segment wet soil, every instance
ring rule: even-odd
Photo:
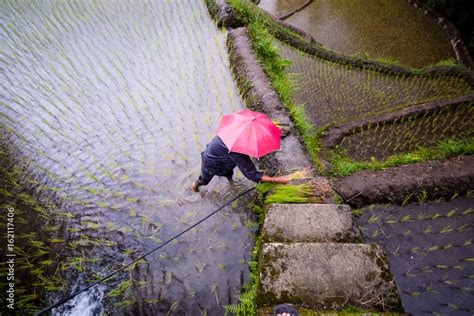
[[[449,198],[455,193],[462,194],[474,189],[474,157],[461,155],[447,160],[439,161],[428,161],[414,164],[395,167],[380,171],[359,171],[349,176],[333,180],[333,186],[343,198],[345,202],[355,207],[359,207],[374,203],[387,202],[400,204],[410,196],[415,200],[417,195],[424,191],[430,200],[442,197]]]
[[[249,108],[266,114],[274,121],[283,127],[283,138],[281,144],[281,151],[269,154],[262,158],[261,165],[269,174],[281,174],[297,168],[311,167],[311,162],[306,152],[292,121],[288,111],[281,101],[277,94],[271,86],[270,80],[261,67],[255,55],[245,27],[241,27],[230,31],[228,36],[227,43],[230,54],[230,62],[233,66],[233,75]]]

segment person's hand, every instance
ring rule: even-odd
[[[281,176],[283,177],[279,177],[278,180],[279,180],[278,183],[282,184],[286,184],[291,181],[291,178],[287,176]]]

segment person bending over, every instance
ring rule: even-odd
[[[217,136],[208,144],[206,145],[206,149],[201,154],[202,160],[201,169],[201,173],[198,179],[192,183],[192,190],[195,192],[199,192],[199,187],[208,184],[215,175],[225,177],[231,182],[233,175],[233,169],[237,166],[244,175],[246,177],[250,180],[257,183],[266,182],[285,184],[289,182],[290,178],[285,176],[279,177],[272,177],[265,175],[261,172],[257,171],[255,166],[249,156],[241,153],[231,152],[228,149],[221,139]]]

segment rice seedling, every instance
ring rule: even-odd
[[[402,207],[407,205],[409,203],[410,199],[412,196],[412,194],[410,194],[406,195],[403,199],[403,200],[401,204]]]
[[[408,213],[408,215],[404,215],[400,220],[400,222],[407,222],[411,221],[411,217]]]
[[[443,216],[441,215],[443,214],[437,213],[433,215],[432,218],[433,219],[439,218]]]
[[[462,212],[462,215],[468,215],[474,213],[474,209],[470,208],[467,209]]]
[[[422,191],[417,195],[418,203],[420,204],[424,203],[428,197],[428,195],[426,191]]]
[[[353,209],[351,212],[353,216],[359,217],[363,215],[363,214],[366,210],[363,208],[356,208],[358,209]]]
[[[285,186],[278,185],[273,188],[271,192],[266,198],[266,203],[308,203],[316,201],[314,195],[312,187],[308,184],[302,184],[300,185],[283,185]]]
[[[217,289],[217,284],[213,284],[210,289],[210,291],[213,295],[214,294],[216,301],[217,305],[219,305],[219,301]]]
[[[464,224],[460,226],[456,229],[458,232],[462,232],[467,231],[469,230],[471,225],[467,223],[465,224]]]
[[[457,211],[457,209],[452,209],[454,210],[450,210],[446,215],[447,218],[449,218],[453,216]]]
[[[449,233],[453,231],[453,228],[449,225],[444,227],[439,231],[440,234],[444,234]]]

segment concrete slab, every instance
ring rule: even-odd
[[[260,307],[283,303],[301,304],[310,308],[321,309],[340,309],[344,306],[357,306],[371,310],[388,311],[403,311],[396,286],[389,271],[387,259],[382,249],[374,244],[313,243],[269,243],[263,245],[262,249],[260,283],[257,295],[257,306]]]
[[[264,241],[275,242],[347,242],[362,242],[362,237],[352,217],[350,207],[346,205],[326,204],[273,204],[268,207],[263,228],[263,235]]]

